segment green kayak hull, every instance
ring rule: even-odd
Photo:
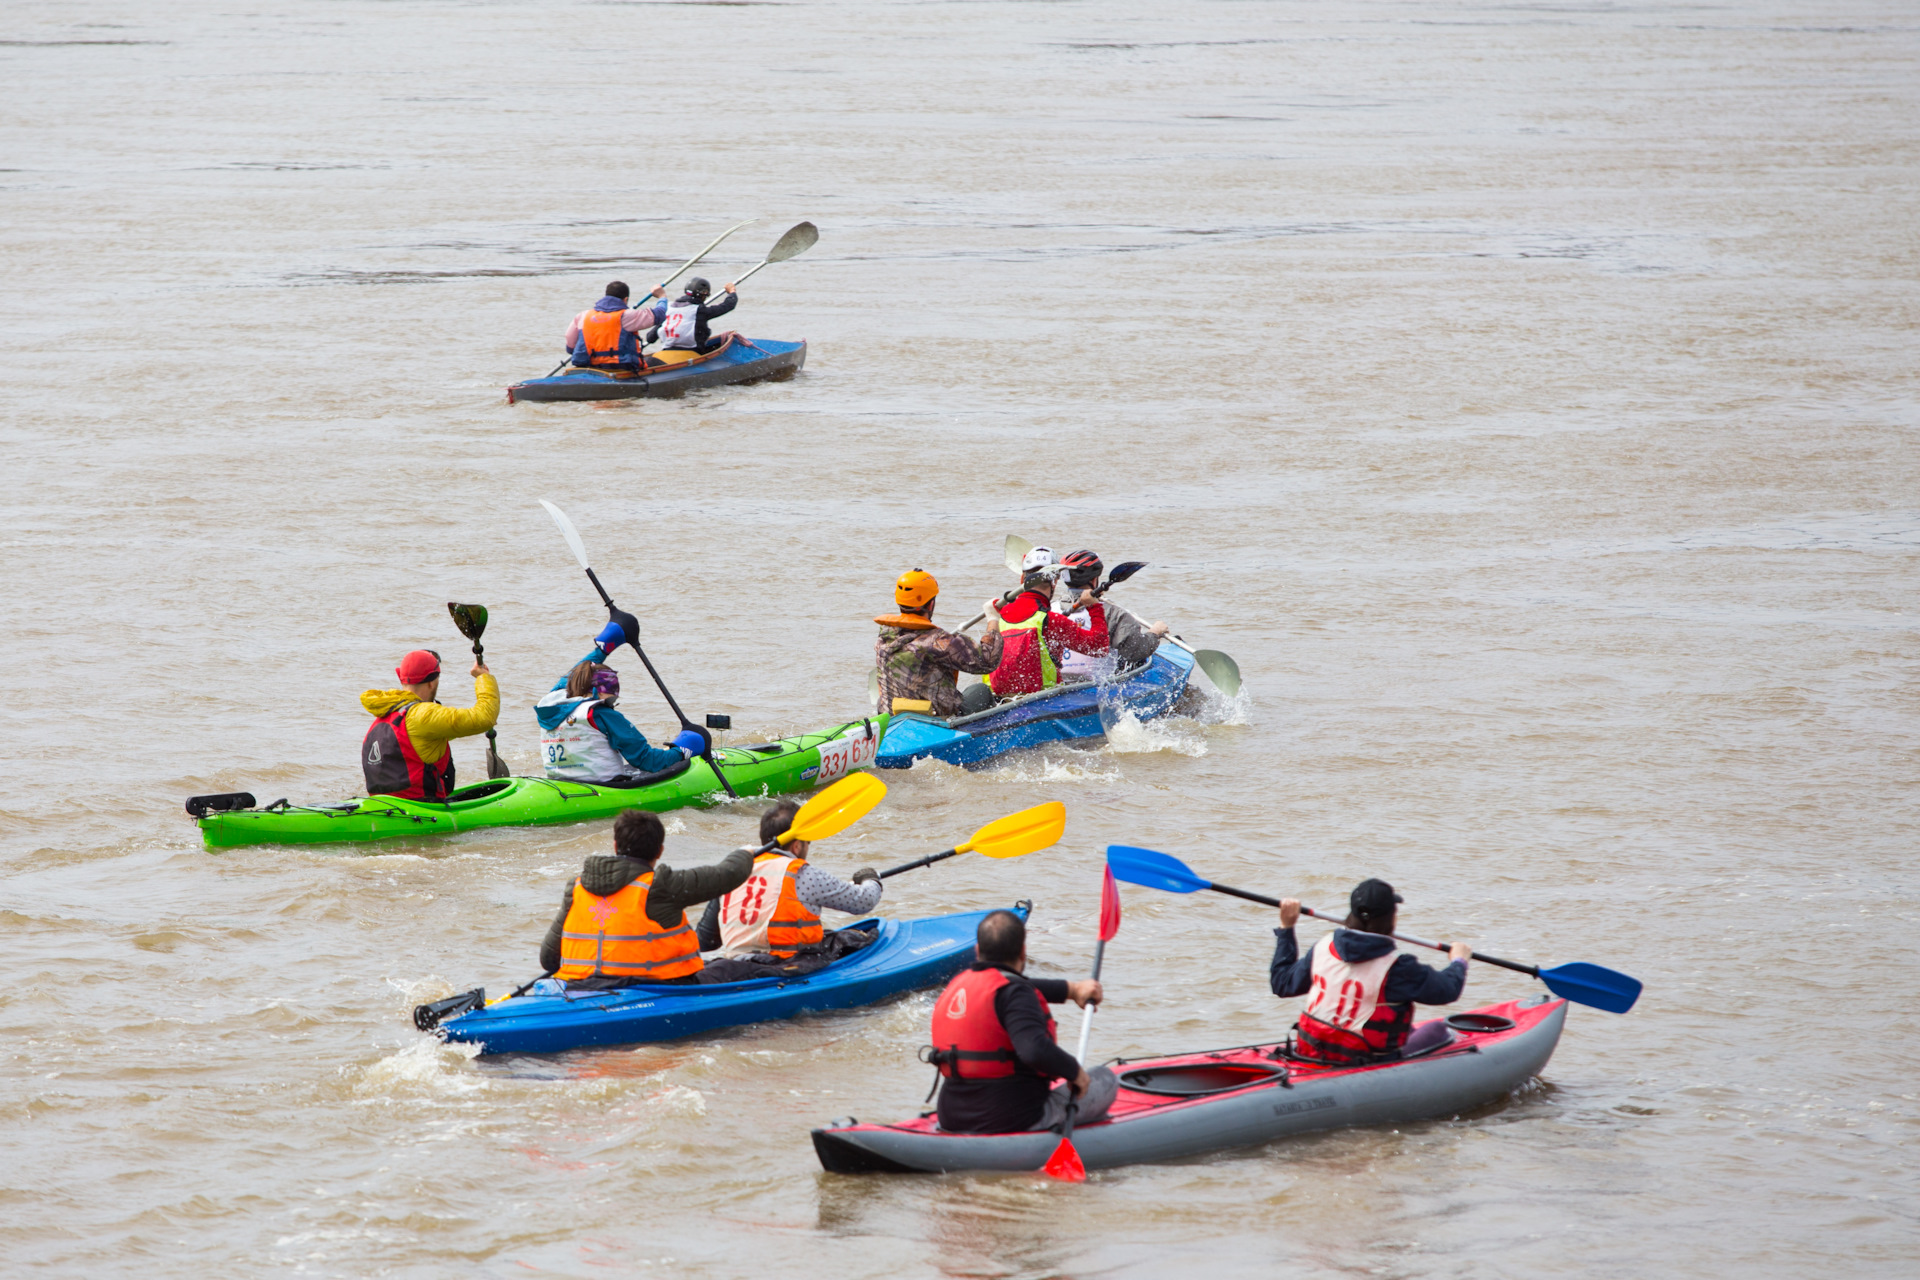
[[[385,796],[365,798],[325,807],[273,806],[209,813],[198,820],[205,847],[211,850],[261,844],[361,843],[400,838],[445,835],[486,828],[574,823],[612,817],[627,809],[665,810],[718,802],[726,797],[705,759],[695,759],[641,786],[622,788],[534,777],[496,779],[457,788],[443,804]],[[746,747],[718,748],[715,753],[729,783],[740,796],[770,796],[810,790],[872,765],[883,739],[888,716],[849,722],[826,730]]]

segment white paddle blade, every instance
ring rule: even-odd
[[[565,538],[583,570],[590,568],[590,563],[581,538],[575,527],[563,511],[549,501],[541,500],[541,504],[547,511]]]
[[[767,255],[766,262],[782,262],[799,255],[812,247],[819,238],[817,229],[811,222],[803,221],[788,230],[776,243]]]
[[[1017,574],[1021,572],[1022,563],[1025,557],[1033,548],[1034,544],[1018,535],[1007,535],[1004,545],[1004,560],[1009,570]]]

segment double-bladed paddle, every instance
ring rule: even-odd
[[[1018,857],[1052,846],[1060,840],[1064,831],[1065,805],[1058,801],[1045,803],[998,819],[980,828],[966,841],[952,848],[879,872],[879,878],[883,879],[925,866],[971,851],[979,852],[990,858],[1005,859]]]
[[[546,509],[573,551],[577,560],[608,609],[610,620],[619,625],[626,641],[638,655],[684,729],[694,732],[704,744],[700,754],[730,798],[736,795],[713,754],[711,733],[688,719],[639,644],[639,625],[634,616],[618,609],[592,569],[582,539],[568,517],[553,503],[541,499],[541,505]]]
[[[753,223],[757,219],[748,219],[729,228],[718,236],[698,253],[684,263],[655,287],[662,291],[682,274],[700,261],[710,252],[735,232],[744,227]],[[571,356],[561,361],[546,377],[551,377],[566,365]],[[651,299],[652,290],[642,296]]]
[[[1622,1014],[1631,1010],[1642,991],[1642,983],[1628,975],[1591,963],[1575,962],[1545,969],[1474,952],[1470,953],[1475,960],[1539,978],[1556,996],[1587,1006]],[[1119,879],[1142,886],[1182,894],[1210,890],[1276,908],[1280,900],[1212,882],[1197,875],[1181,861],[1165,853],[1141,848],[1115,845],[1108,848],[1108,865]],[[1444,952],[1450,945],[1394,933],[1395,939]],[[1303,914],[1339,925],[1343,920],[1301,907]]]
[[[795,813],[791,827],[776,840],[762,845],[755,853],[769,852],[778,844],[795,839],[817,841],[839,833],[870,811],[886,793],[886,784],[869,774],[853,774],[821,790]],[[414,1022],[421,1031],[431,1031],[445,1018],[521,996],[537,982],[555,976],[556,970],[541,974],[506,996],[488,1002],[482,987],[434,1003],[414,1007]]]
[[[472,644],[472,650],[478,663],[484,665],[484,653],[481,639],[488,621],[488,612],[485,606],[448,602],[448,609],[457,628]],[[509,777],[510,771],[498,755],[496,747],[497,730],[490,728],[486,731],[488,779],[499,779]]]

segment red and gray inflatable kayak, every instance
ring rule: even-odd
[[[1274,1044],[1113,1063],[1122,1085],[1108,1119],[1074,1130],[1073,1143],[1088,1170],[1182,1158],[1340,1127],[1395,1124],[1459,1114],[1502,1098],[1542,1071],[1559,1041],[1566,1013],[1566,1001],[1541,997],[1498,1004],[1445,1018],[1451,1038],[1438,1048],[1410,1059],[1361,1067],[1323,1068],[1285,1058]],[[1039,1170],[1061,1140],[1055,1131],[995,1135],[941,1133],[930,1115],[902,1123],[878,1126],[849,1119],[812,1131],[816,1152],[824,1169],[839,1173]]]

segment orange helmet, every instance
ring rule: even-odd
[[[897,605],[905,610],[922,611],[938,596],[938,583],[933,576],[918,568],[914,568],[900,576],[896,583],[895,595]]]

